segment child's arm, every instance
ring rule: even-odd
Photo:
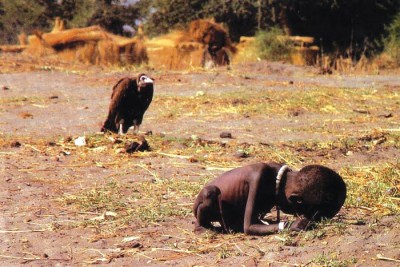
[[[249,181],[249,187],[248,196],[246,204],[244,219],[244,233],[250,235],[264,235],[276,233],[279,231],[279,225],[277,224],[266,225],[261,223],[254,215],[254,210],[256,202],[256,196],[261,178],[261,174]]]

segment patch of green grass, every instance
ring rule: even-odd
[[[314,229],[308,232],[310,232],[311,237],[315,237],[319,239],[321,239],[331,233],[335,234],[336,236],[343,235],[346,233],[346,229],[347,225],[343,221],[334,219],[325,219],[320,222],[316,223]],[[315,238],[310,238],[313,239]]]
[[[284,159],[284,161],[294,167],[299,167],[303,166],[309,162],[313,162],[317,157],[321,164],[325,163],[322,161],[331,159],[342,155],[344,158],[350,152],[360,152],[369,153],[381,149],[398,149],[400,140],[398,133],[389,133],[384,131],[372,129],[369,133],[349,133],[349,135],[340,137],[334,140],[320,141],[313,140],[301,141],[289,141],[282,144],[269,144],[262,147],[256,147],[254,154],[261,155],[265,155],[262,160],[268,160],[266,156],[270,157],[274,155],[277,156],[276,160],[281,161]]]
[[[400,161],[376,166],[352,167],[343,168],[340,173],[344,178],[348,187],[348,195],[346,204],[353,207],[365,207],[381,214],[400,214]]]
[[[90,212],[106,215],[105,219],[86,219],[82,221],[80,225],[98,228],[107,224],[107,229],[116,228],[131,223],[147,225],[150,223],[157,223],[162,222],[173,217],[186,217],[192,215],[192,201],[200,190],[205,182],[192,182],[185,180],[160,179],[152,182],[137,182],[133,184],[132,188],[129,188],[127,194],[127,188],[122,188],[117,182],[112,181],[102,186],[98,186],[94,188],[82,190],[76,194],[64,194],[60,199],[66,206],[70,206],[74,209],[83,212]],[[116,216],[107,216],[106,212],[115,212]]]
[[[179,202],[175,201],[166,201],[161,198],[157,198],[149,202],[144,205],[137,206],[131,213],[131,218],[139,218],[140,222],[146,225],[150,223],[155,223],[164,222],[168,218],[175,216],[185,217],[192,213],[190,208],[179,207]]]
[[[65,194],[59,198],[59,201],[71,209],[82,215],[76,221],[65,226],[70,228],[81,227],[89,227],[94,229],[97,234],[94,239],[102,238],[116,235],[117,231],[126,227],[127,223],[126,219],[128,215],[127,211],[130,210],[129,203],[124,195],[120,186],[116,181],[111,181],[106,184],[89,189],[85,189],[75,194]]]
[[[333,229],[333,233],[334,231],[335,235],[344,235],[346,232],[347,227],[346,223],[345,223],[341,221],[336,221],[338,222],[334,222],[332,223]],[[359,223],[363,223],[363,221],[361,220],[359,220]]]
[[[234,252],[233,249],[226,244],[223,244],[223,245],[216,249],[217,255],[217,259],[226,259],[232,256],[234,256]]]
[[[295,91],[291,90],[282,90],[278,91],[269,89],[259,90],[248,89],[241,91],[223,93],[219,95],[208,94],[202,97],[182,96],[159,96],[154,100],[157,111],[160,116],[169,119],[177,119],[183,117],[193,117],[200,116],[213,118],[221,116],[243,116],[266,115],[270,116],[283,115],[289,115],[292,111],[300,108],[309,113],[324,114],[341,114],[341,116],[360,118],[379,119],[368,115],[373,112],[383,112],[379,109],[383,104],[388,112],[396,110],[398,94],[395,90],[387,89],[382,89],[378,91],[371,88],[350,89],[346,88],[314,87],[315,88],[300,89]]]
[[[332,267],[344,267],[348,266],[357,262],[357,258],[345,259],[339,259],[338,255],[335,254],[327,255],[324,252],[313,259],[311,262],[312,263],[316,264],[317,266]]]
[[[124,209],[128,206],[124,201],[123,196],[120,191],[120,187],[116,181],[111,181],[104,186],[100,186],[90,189],[86,189],[75,195],[69,194],[64,194],[61,199],[66,205],[72,205],[76,206],[78,210],[88,212],[95,212],[99,213],[107,211],[119,211]]]
[[[297,233],[291,232],[289,230],[285,230],[280,232],[279,231],[279,236],[278,238],[283,246],[296,246],[298,245],[296,239]]]
[[[172,216],[186,217],[192,214],[192,201],[200,190],[204,183],[202,182],[191,182],[186,180],[166,179],[161,179],[153,182],[146,182],[136,183],[133,187],[132,201],[135,202],[140,200],[143,204],[135,206],[129,213],[131,218],[138,218],[141,222],[146,224],[164,221]]]
[[[256,42],[258,50],[258,54],[260,58],[264,59],[273,60],[288,60],[290,57],[291,46],[290,42],[284,39],[280,39],[277,37],[285,35],[284,34],[283,30],[278,27],[272,27],[265,31],[259,31],[256,35]]]
[[[317,227],[319,228],[315,229],[304,232],[304,240],[308,241],[313,240],[320,240],[325,238],[327,234],[327,233],[326,229]]]
[[[385,50],[394,60],[396,62],[397,66],[400,66],[400,16],[400,12],[398,12],[395,17],[391,24],[387,26],[386,30],[387,32],[387,36],[384,40]]]

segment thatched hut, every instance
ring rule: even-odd
[[[26,44],[24,48],[24,53],[36,56],[56,55],[65,60],[77,60],[85,63],[106,65],[113,64],[136,64],[147,63],[148,59],[146,49],[141,38],[129,38],[115,35],[108,32],[98,26],[94,26],[82,28],[74,28],[65,30],[63,22],[58,18],[52,31],[48,33],[43,33],[36,30],[33,35],[28,36]]]
[[[184,69],[200,67],[228,65],[230,64],[231,55],[236,52],[236,48],[232,44],[226,30],[220,25],[208,20],[195,20],[190,23],[185,31],[175,31],[168,34],[151,39],[145,42],[147,49],[150,63],[167,69]]]

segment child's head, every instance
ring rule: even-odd
[[[303,168],[289,181],[286,187],[285,194],[293,213],[305,216],[306,218],[318,221],[324,218],[331,218],[336,215],[344,203],[346,196],[346,186],[341,176],[332,170],[326,167],[317,165],[310,165]]]

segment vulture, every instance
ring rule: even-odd
[[[125,134],[132,125],[134,128],[134,132],[138,133],[145,112],[151,103],[153,95],[153,86],[154,80],[145,74],[141,74],[136,78],[121,78],[112,89],[111,102],[110,102],[108,115],[101,130],[102,132],[109,131],[121,134]]]

